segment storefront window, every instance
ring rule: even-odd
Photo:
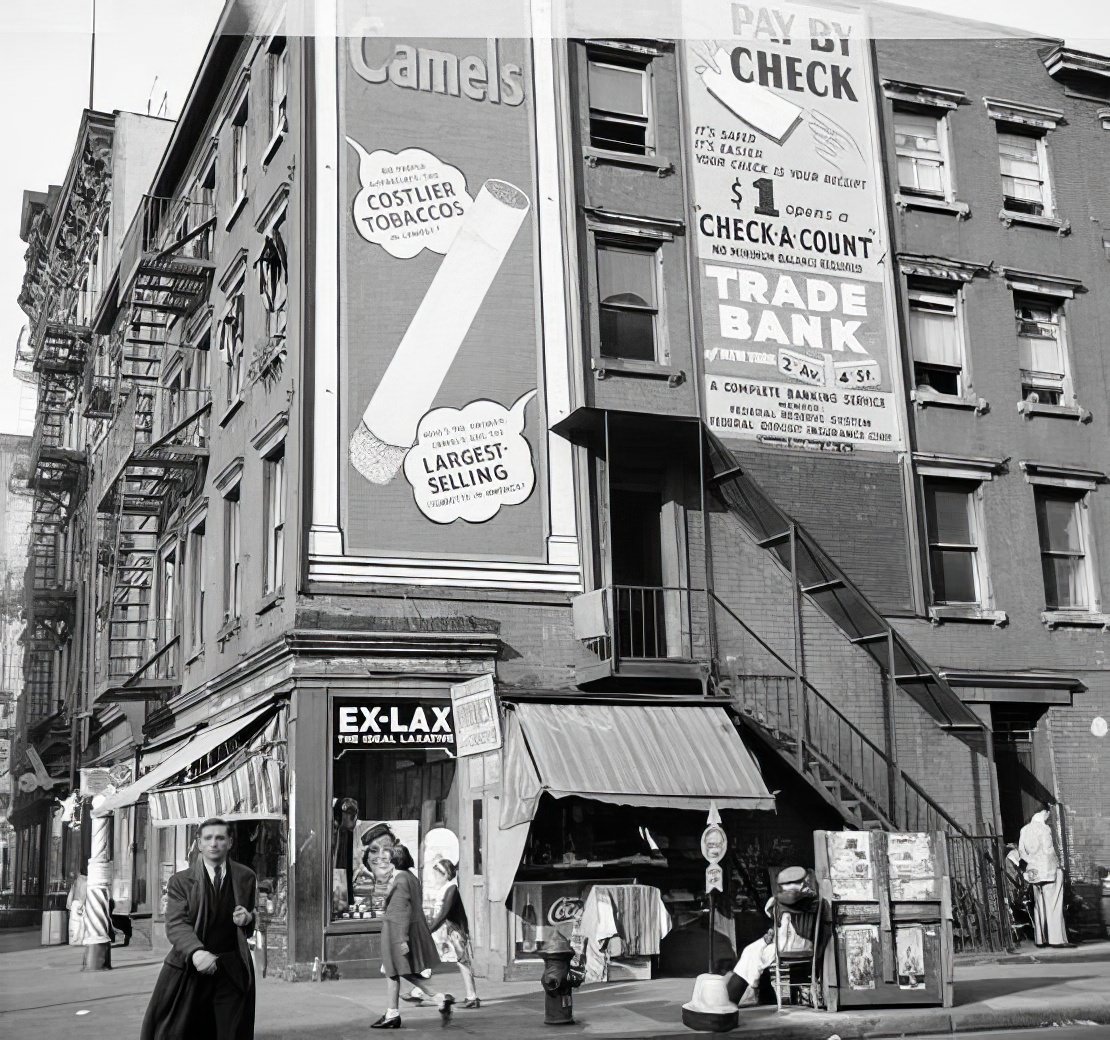
[[[64,873],[63,840],[64,827],[60,810],[51,814],[50,821],[47,872],[48,886],[48,896],[50,900],[50,908],[54,909],[60,898],[63,902],[68,890],[69,885]]]
[[[455,749],[449,700],[351,697],[333,700],[332,855],[331,902],[332,920],[373,920],[381,916],[392,870],[389,851],[398,843],[407,845],[419,865],[421,840],[435,824],[453,824],[448,800],[455,774],[455,760],[446,753]]]

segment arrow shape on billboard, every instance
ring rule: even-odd
[[[707,824],[712,825],[714,824],[721,825],[721,819],[715,800],[711,800],[708,815]]]

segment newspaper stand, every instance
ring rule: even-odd
[[[815,836],[815,863],[821,897],[831,910],[832,936],[823,954],[822,991],[827,1009],[878,1006],[952,1006],[954,973],[951,896],[946,843],[944,833],[894,833],[878,831],[816,831]]]

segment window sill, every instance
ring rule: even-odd
[[[284,601],[284,591],[283,586],[267,594],[262,600],[256,611],[256,616],[260,616],[268,612],[276,607]]]
[[[895,197],[895,205],[901,209],[912,209],[927,210],[953,216],[959,219],[966,219],[970,213],[970,205],[964,202],[898,193]]]
[[[1060,235],[1068,235],[1072,232],[1070,222],[1057,217],[1040,216],[1001,209],[999,213],[999,218],[1007,228],[1015,224],[1052,230],[1056,231]]]
[[[217,632],[216,637],[221,646],[225,643],[240,631],[241,623],[241,617],[237,616],[229,619]]]
[[[225,224],[225,231],[230,230],[232,226],[246,207],[248,197],[245,193],[237,199]]]
[[[1041,620],[1050,631],[1058,627],[1096,627],[1101,628],[1105,631],[1110,631],[1110,614],[1092,611],[1072,610],[1046,610],[1041,613]]]
[[[1005,611],[997,610],[990,610],[974,605],[936,605],[928,608],[928,615],[930,622],[934,625],[951,622],[989,623],[997,627],[1002,627],[1008,623],[1008,616]]]
[[[279,150],[285,138],[287,131],[287,127],[284,123],[277,128],[264,150],[261,159],[261,167],[265,171]]]
[[[990,409],[989,402],[982,398],[948,395],[940,394],[928,389],[916,388],[911,392],[911,398],[920,409],[931,406],[937,406],[972,411],[980,415],[986,414]]]
[[[241,392],[228,406],[218,421],[219,427],[225,427],[236,413],[242,406],[245,401]]]
[[[185,666],[188,667],[203,659],[204,655],[204,647],[201,646],[185,659]]]
[[[644,378],[666,380],[671,387],[677,387],[686,381],[686,373],[682,370],[658,363],[617,358],[606,358],[598,356],[591,359],[591,367],[598,380],[604,380],[614,373]]]
[[[1026,401],[1022,401],[1017,404],[1017,410],[1027,418],[1031,418],[1035,415],[1040,415],[1072,420],[1090,424],[1094,416],[1086,409],[1078,406],[1064,405],[1055,405]]]
[[[652,171],[660,177],[665,177],[675,172],[674,164],[670,160],[660,157],[612,151],[587,145],[583,150],[584,161],[588,167],[595,168],[599,165],[617,165]]]

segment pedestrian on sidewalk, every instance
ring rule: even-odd
[[[465,986],[466,998],[462,1008],[477,1009],[482,1005],[476,991],[472,966],[473,957],[467,914],[458,889],[456,864],[445,858],[438,858],[432,868],[443,882],[438,910],[434,918],[429,924],[429,929],[439,946],[441,954],[446,955],[449,950],[457,964]],[[412,1003],[419,1003],[430,998],[421,987],[416,986],[402,999]]]
[[[382,956],[385,973],[388,978],[386,1012],[370,1026],[376,1029],[401,1029],[401,1020],[399,1012],[400,982],[402,976],[415,987],[419,987],[421,971],[438,965],[439,958],[424,914],[421,885],[412,870],[415,863],[407,847],[399,843],[390,850],[394,872],[385,901],[382,929]],[[451,994],[437,993],[433,996],[445,1026],[450,1019],[454,998]]]
[[[247,940],[254,931],[256,876],[247,866],[228,860],[232,839],[231,827],[224,819],[210,818],[201,823],[196,839],[200,854],[191,868],[174,874],[167,883],[166,934],[172,947],[163,964],[142,1025],[141,1040],[195,1040],[202,1037],[217,1040],[254,1040],[255,980]]]
[[[1051,825],[1051,804],[1045,803],[1033,815],[1029,822],[1020,831],[1018,846],[1019,856],[1026,862],[1025,879],[1032,886],[1034,909],[1034,940],[1036,946],[1069,947],[1064,920],[1064,876],[1056,850]]]

